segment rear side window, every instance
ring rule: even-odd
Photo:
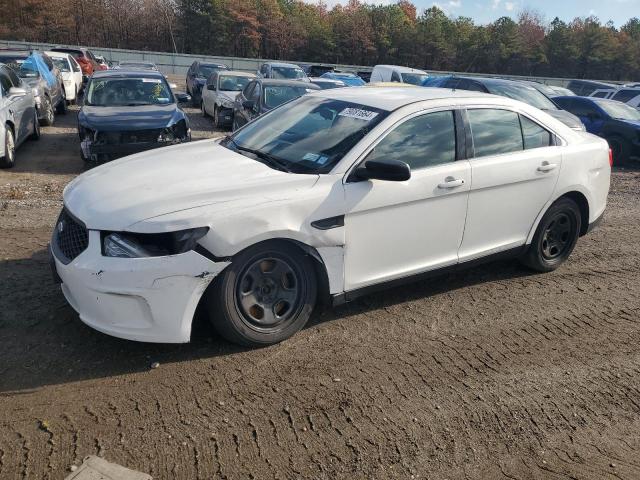
[[[552,146],[552,136],[550,132],[528,118],[521,115],[520,118],[525,149],[532,149]]]
[[[475,157],[481,157],[490,156],[508,153],[516,151],[522,151],[524,147],[522,133],[520,125],[519,115],[512,111],[492,109],[477,109],[468,111],[468,116],[472,134]]]
[[[0,88],[3,94],[6,95],[11,87],[13,86],[11,81],[9,77],[6,73],[5,71],[0,71]]]
[[[592,95],[593,97],[600,98],[605,98],[608,96],[608,92],[601,91],[603,92],[597,92]]]
[[[405,162],[414,170],[451,162],[455,161],[456,148],[455,125],[452,111],[446,111],[426,114],[407,120],[389,133],[374,149],[368,156],[366,160],[397,160]]]
[[[640,90],[630,90],[626,89],[628,90],[622,90],[616,93],[612,98],[614,100],[619,101],[625,103],[639,95],[640,95]]]

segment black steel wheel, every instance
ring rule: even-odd
[[[3,152],[4,156],[0,158],[0,168],[10,168],[14,166],[15,160],[15,139],[14,134],[12,129],[9,125],[5,125],[5,139]]]
[[[239,254],[217,279],[208,296],[209,314],[214,327],[221,335],[232,342],[250,346],[261,346],[279,342],[293,335],[307,323],[315,304],[317,290],[315,272],[310,259],[300,249],[280,241],[270,241],[250,248]]]
[[[40,125],[38,118],[37,112],[38,111],[34,112],[34,122],[33,131],[30,137],[28,137],[32,140],[39,140],[41,136],[41,132]]]
[[[581,212],[575,201],[569,198],[561,198],[548,209],[538,225],[531,244],[522,260],[524,264],[537,271],[546,272],[554,270],[567,260],[576,245],[581,229]]]

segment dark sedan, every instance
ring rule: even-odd
[[[493,94],[514,99],[538,108],[575,130],[584,131],[585,127],[577,117],[566,111],[560,109],[556,103],[540,91],[530,86],[520,82],[510,80],[494,78],[445,76],[433,80],[427,79],[423,86],[475,91]]]
[[[78,131],[81,143],[81,154],[84,161],[104,161],[150,149],[187,141],[191,138],[188,117],[178,105],[178,99],[185,102],[191,99],[187,94],[174,94],[164,76],[160,72],[118,69],[105,71],[95,72],[88,82],[83,105],[78,116]]]
[[[633,165],[640,166],[640,112],[632,107],[618,101],[589,97],[566,96],[555,98],[556,102],[562,107],[580,118],[585,125],[588,132],[599,136],[607,140],[612,150],[615,165]]]
[[[250,82],[236,98],[234,103],[233,126],[234,131],[255,118],[284,103],[299,97],[311,91],[321,89],[314,84],[291,80],[280,80],[259,78]]]

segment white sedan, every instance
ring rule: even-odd
[[[67,53],[61,52],[47,51],[46,53],[52,60],[56,67],[60,70],[63,82],[65,93],[65,97],[68,102],[77,102],[79,93],[81,92],[83,84],[81,67],[73,56]]]
[[[551,271],[567,260],[578,239],[596,225],[605,210],[610,180],[610,153],[606,140],[572,130],[545,113],[515,100],[468,91],[358,87],[318,91],[293,101],[253,121],[222,141],[201,141],[138,154],[93,169],[72,181],[64,190],[64,208],[54,229],[51,246],[53,267],[67,299],[86,324],[113,336],[149,342],[189,342],[194,313],[199,305],[208,313],[217,331],[228,340],[247,345],[265,345],[281,341],[304,327],[317,301],[326,296],[336,305],[377,289],[510,254],[536,271]]]

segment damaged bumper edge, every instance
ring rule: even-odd
[[[89,248],[67,265],[54,256],[55,271],[62,281],[61,288],[68,302],[79,314],[82,321],[91,327],[106,334],[125,339],[148,342],[169,343],[189,343],[193,317],[200,298],[212,280],[227,266],[230,262],[214,262],[194,251],[172,256],[128,259],[103,257],[100,250],[100,232],[89,231]]]

